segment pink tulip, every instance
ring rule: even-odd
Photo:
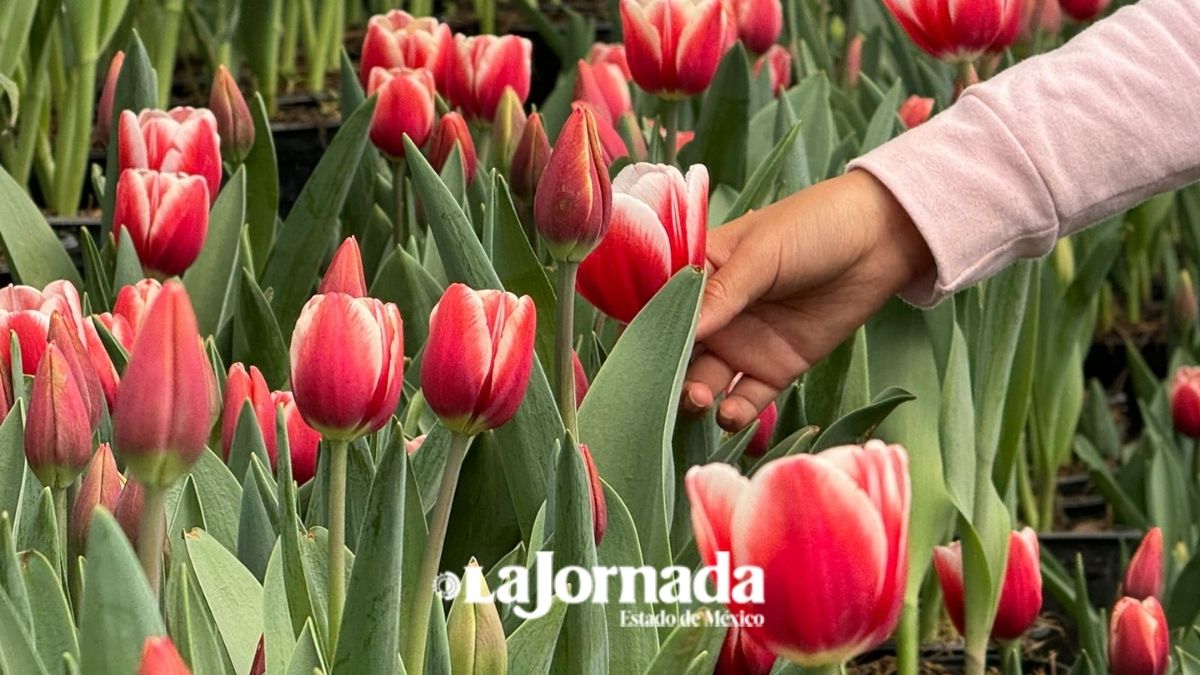
[[[848,44],[846,52],[845,68],[844,72],[847,86],[851,88],[857,87],[861,78],[862,64],[862,54],[864,43],[864,37],[861,35],[855,35]]]
[[[74,551],[82,552],[85,548],[92,515],[96,507],[102,507],[111,512],[115,510],[123,485],[124,480],[119,471],[109,444],[103,443],[94,453],[84,472],[70,512],[68,526],[70,543]]]
[[[119,524],[133,548],[137,548],[140,531],[140,525],[144,499],[144,487],[136,480],[126,480],[117,501],[113,514],[114,518]]]
[[[88,417],[88,425],[94,429],[99,422],[104,405],[104,396],[99,377],[83,343],[79,337],[78,329],[58,311],[51,313],[50,324],[47,337],[49,343],[57,345],[75,382],[79,388]]]
[[[272,467],[275,463],[276,449],[275,416],[275,407],[268,385],[257,367],[251,365],[248,370],[243,363],[234,363],[230,368],[227,376],[222,416],[221,435],[223,459],[228,460],[244,404],[249,403],[261,433]]]
[[[439,37],[442,32],[449,32],[449,28],[432,17],[417,18],[402,10],[392,10],[385,14],[373,16],[368,23],[361,54],[360,67],[360,82],[366,88],[372,70],[377,67],[387,70],[394,68],[433,68],[438,61]]]
[[[728,46],[725,40],[728,19],[721,0],[620,0],[620,10],[627,59],[633,79],[640,87],[650,93],[676,97],[699,94],[708,87]]]
[[[218,133],[220,138],[221,150],[225,157],[236,163],[243,162],[254,144],[255,136],[254,122],[245,99],[228,69],[223,64],[218,67],[210,92],[209,105],[216,119]]]
[[[586,444],[578,444],[579,449],[582,455],[588,478],[590,503],[593,522],[594,543],[598,546],[602,543],[607,527],[607,507],[603,484],[592,455]]]
[[[1167,621],[1160,603],[1152,597],[1140,601],[1130,597],[1123,597],[1116,604],[1111,615],[1108,646],[1109,670],[1114,675],[1165,675],[1169,669],[1170,643]]]
[[[765,54],[778,40],[783,30],[783,8],[780,0],[734,0],[733,5],[736,16],[736,27],[738,36],[749,51],[753,54]]]
[[[381,152],[393,159],[403,158],[406,150],[402,139],[406,134],[417,147],[424,145],[432,130],[434,122],[434,99],[435,95],[433,78],[429,71],[400,68],[388,69],[374,68],[369,75],[368,95],[378,94],[378,100],[373,115],[370,132],[370,139]]]
[[[1019,33],[1023,0],[883,0],[886,6],[918,47],[935,57],[947,61],[971,61],[986,53],[1001,52],[1014,42]]]
[[[272,402],[274,407],[282,406],[287,430],[293,478],[300,484],[304,484],[315,476],[321,434],[307,424],[300,413],[291,392],[285,391],[272,392]]]
[[[169,111],[143,110],[138,116],[127,110],[121,112],[119,120],[119,169],[148,169],[160,172],[189,174],[202,177],[207,187],[207,196],[210,202],[214,201],[219,191],[222,172],[219,135],[216,118],[210,110],[187,107],[177,107]]]
[[[529,204],[533,201],[536,189],[547,165],[552,151],[539,113],[534,113],[529,116],[521,137],[514,152],[510,173],[514,194]]]
[[[531,78],[532,44],[528,39],[511,34],[502,36],[484,35],[466,37],[460,34],[451,37],[448,31],[440,35],[439,62],[435,69],[439,91],[447,97],[451,105],[461,109],[469,118],[490,121],[495,117],[497,107],[506,88],[511,87],[522,103],[528,98]]]
[[[997,611],[991,632],[993,638],[1006,641],[1018,639],[1036,619],[1042,604],[1042,581],[1040,569],[1039,546],[1036,533],[1029,527],[1010,534],[1008,559]],[[943,592],[946,607],[952,621],[961,634],[964,629],[964,588],[961,547],[958,541],[950,545],[935,547],[934,563]]]
[[[545,241],[552,257],[559,261],[580,262],[602,240],[609,226],[613,199],[607,164],[604,159],[595,116],[589,108],[577,105],[565,124],[538,184],[534,204],[534,219],[538,232]]]
[[[215,378],[200,338],[193,309],[183,285],[177,281],[167,281],[147,312],[123,375],[114,411],[114,442],[116,449],[135,478],[145,485],[166,488],[187,472],[205,450],[218,405]]]
[[[748,635],[747,631],[735,625],[727,630],[713,675],[768,675],[773,668],[776,658],[775,654],[760,645]]]
[[[118,236],[123,229],[128,231],[143,268],[149,272],[167,277],[181,274],[196,260],[205,242],[209,225],[208,194],[204,181],[200,176],[158,172],[146,169],[126,169],[121,174],[116,187],[116,200],[113,219],[114,234]]]
[[[936,101],[932,98],[925,98],[914,95],[904,101],[898,111],[898,115],[907,130],[925,123],[930,117]]]
[[[119,290],[114,304],[113,315],[124,318],[135,337],[140,331],[148,310],[162,289],[162,283],[154,279],[143,279],[131,285],[126,285]],[[132,348],[131,341],[128,348]]]
[[[144,644],[141,663],[136,675],[190,675],[190,671],[169,637],[150,637],[146,639]]]
[[[1122,588],[1122,594],[1140,601],[1152,597],[1161,600],[1163,596],[1165,568],[1164,564],[1163,535],[1161,528],[1155,526],[1146,534],[1129,563]]]
[[[770,450],[771,442],[777,422],[778,410],[776,403],[772,401],[757,417],[759,425],[745,450],[745,454],[751,457],[760,457]]]
[[[473,182],[477,168],[477,158],[475,145],[465,119],[457,112],[452,111],[441,117],[433,133],[430,151],[430,162],[437,172],[442,170],[454,148],[458,148],[467,183]]]
[[[790,86],[792,79],[792,60],[791,53],[785,48],[779,45],[772,45],[755,63],[754,70],[755,76],[759,77],[763,67],[767,68],[772,89],[773,96],[777,97]]]
[[[92,427],[81,383],[77,381],[62,351],[57,344],[50,342],[39,365],[30,395],[24,438],[25,455],[29,467],[45,487],[64,488],[72,484],[88,463],[92,455]]]
[[[717,552],[729,552],[731,567],[756,566],[762,570],[764,603],[730,608],[763,616],[762,627],[745,628],[750,638],[777,655],[803,665],[838,664],[881,643],[892,633],[899,619],[908,573],[908,527],[910,496],[907,453],[903,448],[872,441],[864,446],[844,446],[813,455],[796,455],[768,463],[750,479],[743,478],[731,465],[720,463],[689,469],[685,481],[697,546],[705,565],[715,565]]]
[[[97,107],[97,130],[102,143],[107,144],[110,134],[115,92],[124,59],[124,51],[117,51],[111,59],[100,98]]]
[[[705,262],[708,198],[708,173],[703,165],[692,165],[685,178],[675,167],[643,163],[626,166],[613,181],[613,210],[609,230],[602,242],[582,263],[579,270],[577,288],[584,297],[604,313],[627,324],[673,275],[687,265],[703,266]]]
[[[581,59],[578,63],[574,96],[576,100],[587,102],[600,112],[600,119],[611,126],[620,116],[634,109],[628,83],[619,66],[609,63],[604,63],[593,65]]]
[[[1096,19],[1110,4],[1110,0],[1059,0],[1059,4],[1064,12],[1076,20],[1085,22]]]
[[[1021,24],[1021,39],[1026,40],[1032,40],[1038,31],[1048,35],[1056,35],[1061,32],[1062,24],[1062,8],[1057,0],[1024,0]]]
[[[319,293],[326,294],[337,292],[342,293],[355,297],[366,297],[368,293],[363,266],[360,248],[355,237],[351,236],[345,239],[335,253],[322,279],[319,289]]]
[[[428,405],[451,431],[471,435],[501,426],[515,414],[523,399],[528,386],[532,367],[536,320],[536,311],[532,298],[494,290],[475,291],[462,284],[456,283],[449,286],[430,316],[429,333],[420,375],[421,388]]]
[[[403,388],[404,342],[401,316],[395,305],[367,297],[356,297],[340,292],[315,295],[305,305],[293,332],[290,354],[293,392],[298,409],[306,422],[329,440],[350,440],[379,429],[387,423],[398,405]]]
[[[1200,438],[1200,366],[1183,366],[1176,371],[1171,387],[1171,411],[1175,428],[1179,433],[1192,438]]]
[[[11,370],[10,335],[15,332],[19,344],[23,374],[34,375],[46,348],[51,314],[56,311],[60,312],[71,326],[82,326],[82,312],[80,298],[74,286],[68,280],[53,281],[40,291],[32,287],[20,285],[10,285],[0,290],[0,352],[4,365]]]
[[[633,80],[626,56],[624,44],[609,44],[596,42],[591,48],[586,61],[594,66],[606,64],[616,66],[627,83]]]

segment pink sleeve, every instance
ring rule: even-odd
[[[1200,3],[1196,0],[1143,0],[1100,22],[1057,51],[1025,61],[983,84],[969,88],[957,103],[930,121],[849,164],[868,171],[884,183],[907,210],[931,248],[936,264],[936,275],[916,283],[903,294],[907,300],[924,306],[989,276],[1019,258],[1045,255],[1058,239],[1163,191],[1180,187],[1200,178]]]

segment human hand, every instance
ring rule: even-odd
[[[729,431],[744,428],[792,382],[830,352],[908,284],[930,273],[934,264],[928,246],[901,205],[885,187],[866,171],[856,170],[797,193],[708,233],[707,258],[712,271],[706,285],[697,332],[698,352],[687,372],[683,396],[683,409],[696,414],[710,409],[739,373],[744,373],[716,410],[718,423]]]

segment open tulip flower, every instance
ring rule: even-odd
[[[22,372],[26,375],[34,375],[47,345],[51,314],[56,311],[61,313],[69,325],[82,326],[81,302],[77,291],[71,282],[61,280],[50,283],[42,290],[22,285],[10,285],[0,290],[0,351],[5,365],[11,368],[12,362],[10,335],[15,334],[21,351]]]
[[[1016,640],[1027,630],[1037,616],[1042,606],[1042,583],[1037,535],[1030,527],[1010,534],[1008,559],[996,614],[991,633],[993,638],[1004,641]],[[964,629],[964,589],[961,546],[958,541],[948,546],[936,547],[934,561],[949,616],[961,634]]]
[[[196,260],[207,237],[209,221],[208,189],[202,177],[194,175],[165,173],[144,169],[128,169],[122,172],[116,188],[117,195],[113,221],[115,234],[127,229],[144,270],[166,277],[181,274]]]
[[[625,43],[625,53],[633,80],[647,92],[674,98],[685,97],[701,93],[708,87],[726,50],[727,15],[721,0],[620,0],[620,12]]]
[[[433,68],[437,63],[441,32],[449,32],[448,27],[431,17],[418,18],[402,10],[392,10],[384,14],[374,16],[369,19],[363,43],[360,64],[360,83],[366,88],[372,69],[378,67],[387,70],[394,68]]]
[[[1023,0],[884,0],[884,3],[917,46],[934,57],[946,61],[972,61],[986,53],[1001,52],[1015,41],[1020,31]]]
[[[452,106],[460,108],[468,118],[489,121],[494,119],[498,105],[506,88],[511,88],[522,103],[530,96],[532,44],[528,39],[514,35],[495,36],[485,35],[469,37],[459,34],[452,37],[446,32],[441,35],[438,64],[435,69],[439,91],[447,97]]]
[[[200,176],[207,187],[207,199],[215,200],[220,188],[222,168],[217,120],[212,111],[201,108],[178,107],[169,111],[155,110],[144,110],[137,115],[127,110],[122,112],[119,121],[119,168],[123,171],[127,169],[148,169],[160,172]]]

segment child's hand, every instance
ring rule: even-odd
[[[883,185],[865,171],[855,171],[822,183],[709,232],[707,258],[714,271],[708,280],[699,321],[697,354],[687,372],[683,400],[684,408],[692,412],[707,410],[740,372],[745,374],[719,406],[717,418],[722,427],[732,430],[747,427],[772,400],[815,362],[826,356],[899,290],[930,273],[934,263],[926,243],[900,204]]]

